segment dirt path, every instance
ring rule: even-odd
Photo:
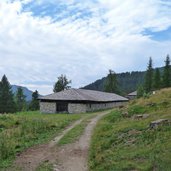
[[[92,119],[85,129],[85,131],[78,141],[72,144],[65,145],[63,148],[59,148],[57,151],[57,165],[54,165],[54,170],[57,171],[86,171],[88,170],[87,163],[88,151],[90,143],[91,136],[94,128],[99,119],[100,119],[105,115],[109,113],[109,111],[104,112],[100,113],[97,116]]]
[[[65,129],[60,135],[56,137],[51,141],[48,144],[38,145],[30,148],[25,151],[18,156],[17,157],[15,162],[14,165],[17,166],[16,171],[18,167],[19,168],[20,168],[24,171],[32,171],[36,169],[42,161],[43,161],[47,160],[47,156],[50,156],[53,152],[53,148],[62,137],[69,131],[77,125],[81,123],[83,119],[81,119],[75,122],[70,126]],[[11,170],[13,170],[12,168]]]
[[[109,111],[104,111],[106,112],[99,112],[96,116],[92,118],[86,127],[84,132],[80,139],[74,143],[59,147],[56,145],[61,138],[69,131],[77,125],[81,123],[83,119],[77,121],[62,132],[62,133],[47,144],[39,145],[30,148],[22,153],[18,156],[17,157],[15,162],[14,165],[17,166],[15,170],[18,168],[23,171],[33,171],[43,162],[47,161],[53,164],[54,166],[54,171],[86,171],[88,170],[87,165],[87,159],[89,146],[92,133],[93,130],[98,120],[102,118],[105,115],[109,113]],[[12,171],[14,170],[14,166],[11,170]]]

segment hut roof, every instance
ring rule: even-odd
[[[130,93],[129,92],[128,96],[137,96],[137,91],[135,91]]]
[[[66,90],[56,93],[55,93],[42,97],[38,98],[41,100],[46,100],[67,101],[86,101],[101,102],[105,102],[122,101],[128,101],[128,99],[119,95],[113,93],[109,93],[97,91],[92,90],[78,89],[68,89],[70,90]]]

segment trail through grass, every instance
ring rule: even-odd
[[[16,154],[19,153],[25,149],[34,145],[44,143],[50,140],[51,139],[60,132],[67,126],[73,122],[85,116],[86,115],[80,114],[75,115],[59,114],[41,114],[38,112],[25,112],[23,113],[12,114],[4,115],[0,115],[0,168],[4,168],[9,166],[15,157]]]
[[[62,137],[58,143],[59,145],[63,145],[75,142],[83,133],[85,129],[85,128],[89,122],[91,118],[95,117],[97,114],[93,114],[93,113],[90,115],[85,117],[81,123],[77,125],[73,128],[66,134],[65,133],[64,137]]]

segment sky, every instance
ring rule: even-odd
[[[5,73],[11,84],[21,85],[33,90],[38,90],[40,94],[44,95],[52,92],[54,83],[61,74],[65,74],[72,82],[71,87],[78,88],[84,86],[107,75],[110,68],[117,73],[129,71],[141,71],[146,69],[149,58],[151,56],[155,67],[163,66],[167,54],[171,54],[171,1],[169,0],[84,0],[0,0],[0,77],[2,77]]]

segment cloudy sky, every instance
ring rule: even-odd
[[[0,78],[5,73],[12,84],[23,85],[33,90],[37,89],[42,94],[47,94],[52,92],[53,85],[57,78],[61,74],[66,74],[68,78],[72,80],[72,87],[78,88],[99,79],[108,73],[108,69],[112,69],[118,73],[128,71],[145,70],[149,58],[151,55],[154,61],[154,66],[158,67],[164,65],[163,62],[167,54],[171,54],[171,1],[169,0],[84,0],[0,0]]]

